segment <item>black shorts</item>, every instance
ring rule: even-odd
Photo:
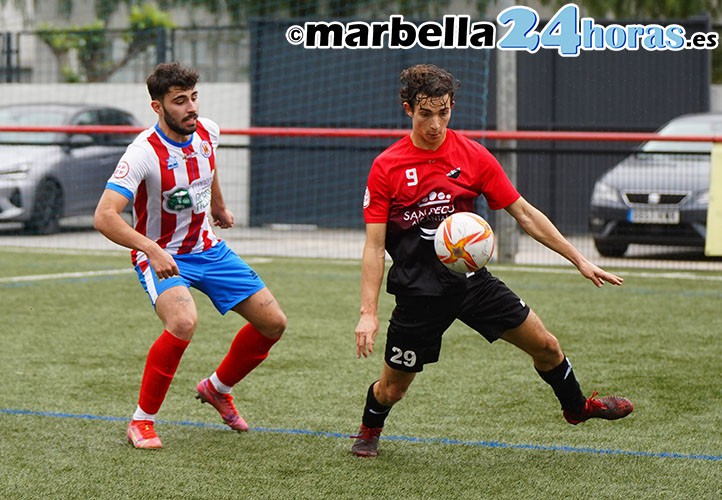
[[[396,306],[392,313],[388,330],[385,352],[385,361],[392,368],[407,372],[422,372],[424,364],[438,362],[443,334],[457,318],[484,337],[490,343],[500,338],[506,331],[522,324],[530,312],[529,307],[501,281],[484,269],[470,278],[466,290],[458,294],[443,296],[396,296]]]

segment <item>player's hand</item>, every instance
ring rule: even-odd
[[[168,278],[179,275],[179,269],[173,257],[159,247],[153,251],[146,254],[149,258],[150,264],[158,278],[162,280]]]
[[[579,266],[579,270],[582,275],[594,283],[596,287],[601,287],[606,283],[619,286],[623,284],[624,279],[620,277],[608,272],[589,262],[586,262]]]
[[[356,349],[357,357],[360,358],[361,356],[366,357],[373,353],[373,350],[375,338],[378,331],[378,317],[375,315],[369,314],[365,314],[361,316],[355,331],[356,339]]]
[[[211,213],[213,220],[213,224],[218,227],[225,229],[233,227],[234,223],[234,216],[232,212],[226,208],[216,210]]]

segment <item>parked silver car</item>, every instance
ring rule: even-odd
[[[650,141],[606,173],[596,182],[591,199],[589,225],[598,252],[604,256],[623,256],[631,244],[646,244],[678,246],[704,246],[706,234],[706,220],[709,198],[710,162],[713,142],[684,142]],[[674,136],[705,136],[722,135],[722,113],[704,113],[680,116],[670,121],[657,132],[661,135]]]
[[[50,234],[58,231],[60,218],[70,216],[92,214],[106,182],[129,143],[133,140],[135,134],[80,134],[20,132],[0,132],[0,222],[22,222],[26,231],[37,234]],[[79,125],[113,125],[140,126],[139,121],[128,112],[116,108],[90,105],[36,103],[0,106],[0,125],[52,126]]]

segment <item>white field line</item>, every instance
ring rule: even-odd
[[[134,269],[130,267],[125,267],[127,268],[104,270],[62,273],[18,276],[4,277],[0,277],[0,283],[14,283],[50,280],[66,279],[118,275],[135,273]],[[246,262],[252,263],[259,262],[271,262],[273,259],[248,259]]]
[[[650,272],[641,272],[629,271],[625,269],[617,272],[623,277],[627,276],[656,279],[680,279],[704,281],[722,281],[722,276],[714,275],[697,274],[689,272],[662,272],[658,273]],[[489,269],[492,273],[496,270],[525,272],[555,274],[579,274],[576,269],[537,268],[535,267],[509,266],[502,265],[498,266],[493,266]]]
[[[0,247],[0,252],[21,252],[27,254],[44,254],[67,255],[90,256],[128,256],[128,260],[130,263],[130,250],[122,249],[98,250],[63,248],[28,247],[16,246],[8,246],[6,247]]]
[[[75,278],[81,278],[103,276],[119,275],[133,272],[132,268],[117,269],[50,274],[0,277],[0,283],[14,283]],[[654,279],[680,279],[700,281],[722,281],[722,276],[696,274],[688,272],[665,272],[661,273],[643,272],[628,272],[624,271],[622,276],[629,276]],[[579,274],[575,269],[562,269],[529,267],[507,266],[501,265],[492,267],[492,271],[496,270],[510,272],[523,272],[553,274]],[[260,259],[249,258],[246,262],[255,263],[252,261],[263,262],[272,262],[274,259],[266,258],[258,258]]]
[[[121,269],[116,269],[96,271],[75,272],[37,275],[32,275],[5,277],[0,277],[0,283],[15,283],[48,280],[52,280],[74,278],[82,278],[89,277],[128,274],[133,271],[131,268],[125,268]]]

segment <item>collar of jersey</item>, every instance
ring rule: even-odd
[[[411,134],[406,136],[408,143],[414,150],[421,154],[430,155],[437,155],[445,151],[450,140],[450,131],[453,135],[453,131],[447,127],[447,133],[443,143],[436,150],[432,150],[420,148],[416,146],[411,138]]]
[[[156,132],[160,135],[163,140],[167,142],[176,147],[183,148],[189,146],[192,142],[193,138],[193,134],[191,134],[188,140],[182,143],[174,141],[166,136],[161,129],[157,123],[155,127]]]

